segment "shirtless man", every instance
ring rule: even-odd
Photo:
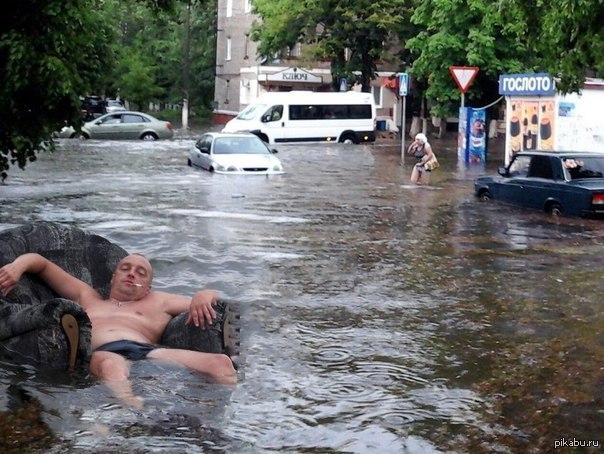
[[[235,384],[237,380],[235,371],[229,356],[179,349],[169,349],[156,346],[166,326],[173,316],[189,310],[187,323],[202,328],[212,323],[217,316],[213,306],[219,299],[218,293],[212,290],[197,291],[192,299],[151,289],[153,274],[151,264],[144,256],[137,254],[129,255],[120,261],[112,277],[109,300],[105,300],[91,287],[40,255],[36,254],[25,254],[0,269],[0,290],[5,297],[16,285],[24,272],[37,274],[60,296],[77,302],[82,305],[91,321],[92,327],[91,343],[93,351],[90,362],[90,371],[106,383],[116,396],[129,405],[142,407],[142,399],[134,395],[129,380],[129,360],[148,359],[159,360],[187,367],[206,376],[216,383]]]

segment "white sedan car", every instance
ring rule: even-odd
[[[258,137],[250,133],[222,133],[212,132],[202,135],[188,155],[188,165],[202,168],[212,172],[227,174],[280,174],[284,173],[282,164],[275,154],[277,150],[271,149]]]

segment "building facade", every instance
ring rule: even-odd
[[[270,61],[261,61],[257,55],[257,44],[250,39],[251,26],[258,17],[252,13],[251,0],[217,0],[216,59],[215,104],[214,119],[216,123],[225,123],[262,94],[271,91],[307,90],[312,91],[332,91],[332,79],[329,62],[316,61],[310,68],[299,67],[299,45],[289,51],[287,56]],[[400,103],[394,69],[382,68],[378,76],[371,84],[378,115],[378,121],[385,129],[396,130],[396,124],[400,124]]]

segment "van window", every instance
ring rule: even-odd
[[[290,105],[289,110],[289,116],[290,120],[308,120],[345,119],[372,119],[372,110],[370,105],[336,105]]]
[[[262,116],[261,121],[264,122],[271,122],[281,120],[283,113],[283,106],[281,105],[275,105],[277,106],[273,106],[266,111]]]
[[[372,119],[372,110],[370,105],[349,105],[350,111],[350,118],[357,119]]]
[[[256,118],[258,114],[266,109],[266,104],[252,104],[247,107],[241,112],[239,114],[236,118],[240,120],[252,120]]]

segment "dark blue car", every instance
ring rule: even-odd
[[[481,176],[474,181],[475,195],[482,200],[492,199],[524,207],[538,209],[556,216],[565,215],[598,218],[604,218],[604,153],[590,152],[562,152],[530,151],[517,153],[508,166],[499,168],[497,176]]]

